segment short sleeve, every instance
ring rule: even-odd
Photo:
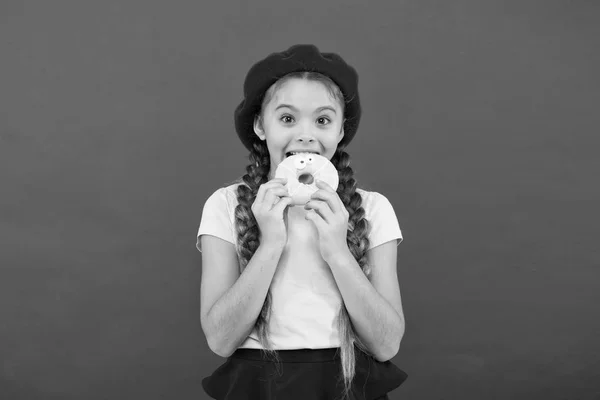
[[[196,239],[196,248],[202,253],[200,236],[206,234],[215,236],[227,241],[235,245],[233,230],[226,194],[224,188],[220,188],[211,195],[206,201],[203,210],[199,228]]]
[[[370,234],[369,238],[370,244],[369,249],[373,248],[394,239],[397,241],[397,246],[403,241],[403,237],[398,220],[392,205],[384,195],[376,192],[371,193],[372,198],[370,204],[369,212],[367,217],[370,224]]]

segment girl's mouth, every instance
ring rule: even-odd
[[[321,155],[317,152],[288,152],[285,154],[285,158],[287,158],[291,156],[291,155],[302,154],[314,154]]]

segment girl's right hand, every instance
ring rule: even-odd
[[[275,178],[265,183],[260,186],[255,200],[251,207],[253,213],[259,227],[261,239],[261,243],[266,243],[284,246],[287,242],[287,228],[284,219],[284,213],[287,207],[292,201],[285,186],[287,179],[283,178]]]

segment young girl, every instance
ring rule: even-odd
[[[202,253],[201,324],[211,350],[228,360],[202,381],[205,392],[214,399],[341,399],[388,399],[387,393],[401,385],[408,375],[389,361],[398,351],[405,327],[396,269],[396,247],[403,239],[393,207],[384,195],[357,188],[345,148],[356,133],[361,114],[357,72],[335,53],[321,53],[314,45],[296,45],[280,53],[273,53],[250,69],[244,83],[244,99],[234,112],[236,130],[252,161],[242,178],[230,185],[216,190],[205,202],[197,238],[197,247]],[[328,158],[339,172],[338,188],[317,181],[318,190],[305,206],[291,206],[284,179],[274,178],[276,167],[292,152],[312,152]]]

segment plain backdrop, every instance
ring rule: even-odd
[[[394,206],[405,240],[398,248],[398,272],[407,326],[399,354],[391,360],[410,375],[406,383],[390,394],[390,399],[600,400],[600,253],[598,244],[600,88],[600,3],[592,1],[306,1],[302,2],[102,1],[1,1],[0,8],[0,399],[207,399],[199,382],[225,361],[209,350],[199,322],[199,288],[203,265],[195,244],[202,208],[209,195],[244,173],[249,156],[234,132],[233,111],[242,98],[242,81],[253,62],[298,43],[313,43],[323,51],[339,53],[359,71],[363,118],[355,139],[347,149],[360,187],[384,194]]]

